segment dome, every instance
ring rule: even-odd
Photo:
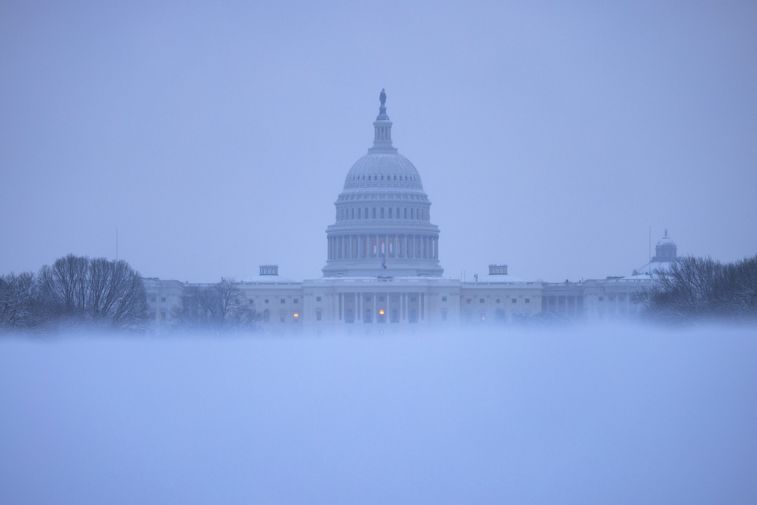
[[[352,190],[366,188],[374,189],[381,188],[396,188],[423,191],[420,175],[412,162],[398,153],[376,152],[369,152],[354,163],[345,180],[344,190]]]
[[[656,243],[654,261],[663,262],[668,262],[675,261],[677,257],[677,247],[674,241],[669,237],[667,228],[663,237]]]
[[[439,228],[430,221],[430,203],[424,191],[419,173],[413,164],[392,145],[391,132],[392,123],[386,112],[386,93],[381,90],[379,114],[374,122],[374,141],[367,153],[353,164],[345,179],[343,190],[337,198],[335,222],[327,228],[327,264],[323,271],[326,277],[381,277],[440,276],[443,271],[438,260],[438,246]]]

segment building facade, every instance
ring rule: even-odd
[[[486,275],[476,275],[472,281],[444,277],[439,258],[440,228],[431,221],[431,203],[424,190],[420,174],[411,161],[400,154],[392,141],[392,123],[386,110],[386,93],[381,90],[379,114],[374,122],[374,140],[366,154],[353,164],[335,203],[335,222],[326,228],[327,255],[321,278],[301,281],[280,277],[277,265],[260,265],[259,275],[249,280],[233,283],[235,301],[259,325],[270,328],[300,327],[326,328],[330,326],[371,328],[461,323],[501,323],[527,320],[536,317],[581,318],[604,318],[629,316],[639,310],[638,295],[651,286],[655,271],[665,269],[676,260],[676,246],[667,235],[657,244],[657,254],[649,263],[631,275],[576,282],[553,283],[521,281],[510,276],[506,265],[490,265]],[[187,293],[203,286],[196,284],[150,278],[145,280],[150,316],[158,325],[175,323],[186,313]]]

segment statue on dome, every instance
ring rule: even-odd
[[[386,94],[384,89],[382,88],[381,92],[380,93],[380,101],[381,107],[385,107],[386,99]]]

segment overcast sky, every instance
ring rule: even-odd
[[[371,145],[380,88],[386,88],[395,144],[417,167],[431,201],[431,220],[441,228],[440,259],[448,277],[484,271],[489,263],[508,263],[512,274],[527,279],[561,280],[625,274],[647,262],[649,226],[656,240],[667,226],[682,253],[731,260],[757,254],[757,2],[706,2],[460,2],[134,2],[0,2],[0,268],[2,272],[33,270],[67,253],[114,257],[116,227],[120,236],[120,255],[145,275],[196,281],[254,275],[259,263],[278,263],[282,274],[294,278],[318,278],[326,256],[325,227],[334,221],[334,203],[352,163]]]

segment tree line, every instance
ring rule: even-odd
[[[248,303],[246,298],[235,282],[228,279],[222,278],[220,282],[206,285],[188,285],[183,288],[181,304],[173,314],[176,326],[200,328],[221,328],[225,329],[244,328],[252,328],[264,315],[259,313]]]
[[[45,265],[37,273],[29,272],[0,276],[0,327],[11,328],[30,328],[56,326],[68,324],[93,323],[120,328],[139,328],[147,321],[147,307],[145,291],[141,276],[123,260],[109,260],[105,258],[92,258],[70,254],[57,260],[51,265]]]
[[[716,317],[732,319],[757,318],[757,256],[732,263],[722,263],[710,258],[687,257],[679,259],[666,271],[658,272],[656,282],[647,295],[647,312],[654,317],[673,320],[701,317]]]

